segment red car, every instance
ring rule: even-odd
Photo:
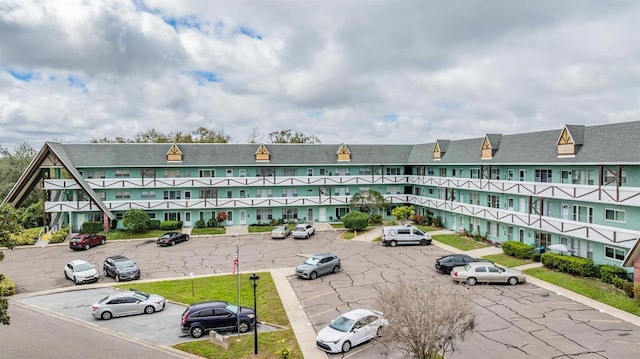
[[[70,241],[69,245],[71,249],[76,250],[83,250],[81,249],[87,250],[96,245],[101,244],[106,244],[106,238],[104,235],[90,234],[80,234],[73,237]]]

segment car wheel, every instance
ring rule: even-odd
[[[108,272],[106,268],[103,268],[103,273],[104,277],[109,277],[109,276]]]
[[[187,235],[185,240],[187,241],[191,238],[189,237],[191,236]]]
[[[172,242],[171,240],[171,246],[175,246],[176,243],[174,239]]]
[[[118,274],[115,274],[114,278],[116,282],[120,282],[120,278]]]
[[[74,283],[77,285],[81,284],[80,283],[78,279],[74,276],[73,279]]]
[[[311,280],[315,280],[317,277],[317,273],[314,271],[310,273],[310,278]]]
[[[390,244],[391,247],[395,247],[397,244],[398,243],[394,240],[393,239],[390,243]]]
[[[89,250],[91,248],[90,244],[86,244],[84,247],[85,250]]]
[[[155,308],[152,306],[150,305],[145,307],[144,312],[146,314],[153,314],[155,312]]]
[[[311,238],[310,237],[309,233],[307,233],[305,238],[307,239]]]
[[[250,330],[250,326],[249,322],[243,321],[242,320],[239,324],[239,332],[244,333]]]
[[[469,286],[474,286],[477,282],[476,278],[472,277],[471,277],[466,280],[466,281]]]
[[[68,275],[67,275],[66,271],[64,271],[64,275],[65,279],[69,279]]]
[[[376,337],[381,337],[382,335],[383,329],[384,331],[383,326],[379,326],[376,333]]]
[[[102,239],[100,243],[102,244],[100,245],[105,245],[106,243],[106,239]]]
[[[195,326],[190,329],[190,335],[194,338],[199,338],[203,336],[204,332],[205,332],[203,327],[199,326]]]
[[[333,267],[333,273],[338,273],[340,270],[340,266],[337,265]]]
[[[516,277],[511,277],[508,279],[508,283],[511,285],[517,285],[519,281],[518,280]]]
[[[420,245],[425,246],[427,245],[427,241],[425,240],[421,240],[420,243]]]
[[[342,353],[347,353],[351,348],[351,342],[347,340],[342,345]]]
[[[101,319],[106,320],[108,320],[112,318],[112,313],[108,311],[106,311],[101,314]]]

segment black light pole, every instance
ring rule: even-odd
[[[256,293],[256,289],[258,284],[259,278],[260,280],[259,276],[254,273],[250,278],[249,278],[253,285],[254,307],[255,320],[254,325],[254,354],[258,355],[258,331],[257,327],[258,323],[257,308]]]

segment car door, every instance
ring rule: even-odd
[[[474,268],[474,275],[476,278],[478,282],[485,282],[489,279],[488,275],[487,268],[486,266],[478,266]]]
[[[67,277],[73,279],[74,271],[73,266],[71,263],[67,263],[65,267],[65,270]]]
[[[139,314],[143,312],[141,301],[140,299],[130,296],[129,296],[121,298],[122,302],[121,307],[122,305],[122,311],[123,315],[128,315]]]
[[[333,257],[327,257],[323,259],[322,259],[319,264],[320,267],[319,272],[323,273],[321,274],[326,274],[332,271],[332,263]]]
[[[356,321],[352,327],[351,332],[351,342],[352,346],[358,345],[370,339],[370,335],[371,329],[368,324],[366,317],[360,319]]]
[[[506,282],[506,277],[504,277],[503,272],[501,269],[493,266],[489,266],[487,267],[488,273],[488,281],[495,283]]]
[[[235,314],[223,308],[214,308],[214,314],[216,318],[217,323],[219,323],[218,327],[232,328],[236,326],[237,322],[237,318]]]

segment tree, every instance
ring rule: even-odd
[[[136,134],[134,138],[130,139],[119,137],[111,139],[105,137],[101,138],[94,138],[89,141],[92,143],[227,143],[231,141],[231,137],[225,134],[224,131],[219,131],[208,129],[204,127],[200,127],[190,133],[183,133],[180,131],[165,134],[154,129],[151,129],[145,132],[140,132]]]
[[[6,247],[10,250],[14,248],[15,244],[14,240],[12,238],[12,234],[18,234],[22,230],[19,224],[19,220],[18,213],[12,205],[8,204],[4,204],[0,206],[0,247]],[[8,300],[4,297],[5,293],[0,291],[0,322],[4,325],[10,325],[10,317],[8,314]],[[0,274],[0,283],[8,280],[5,276]],[[0,251],[0,262],[4,259],[4,255],[2,251]],[[4,287],[1,284],[0,287]]]
[[[413,206],[401,206],[403,207],[398,207],[392,210],[392,216],[393,216],[399,221],[403,223],[404,223],[410,218],[415,215],[415,211]]]
[[[463,341],[475,328],[476,313],[470,292],[464,290],[462,286],[449,286],[427,285],[423,283],[400,281],[394,285],[380,289],[377,300],[378,309],[382,311],[389,323],[385,330],[381,340],[385,347],[399,349],[409,353],[415,358],[426,359],[446,357],[446,353],[454,353],[456,341]]]
[[[123,216],[123,226],[131,231],[135,233],[141,233],[147,231],[149,228],[150,223],[150,219],[148,215],[144,210],[140,209],[132,209],[125,212]]]
[[[369,216],[365,213],[358,211],[351,211],[342,218],[342,221],[346,229],[350,229],[356,231],[361,231],[366,229],[368,225],[368,220]]]
[[[365,191],[360,191],[353,195],[350,201],[350,207],[354,209],[359,210],[366,213],[370,216],[375,209],[379,214],[381,210],[386,209],[389,205],[389,204],[381,193],[377,191],[373,190],[369,190]]]
[[[272,143],[301,143],[316,144],[320,144],[321,142],[318,137],[312,135],[308,136],[303,133],[295,131],[289,130],[283,130],[271,132],[268,135],[269,141]]]
[[[223,211],[216,213],[216,220],[218,224],[227,220],[227,213]]]
[[[6,196],[36,155],[37,151],[24,142],[12,151],[2,147],[0,147],[0,201],[6,197]],[[28,198],[23,203],[27,206],[37,202],[41,199],[44,198],[42,190],[37,187]]]

